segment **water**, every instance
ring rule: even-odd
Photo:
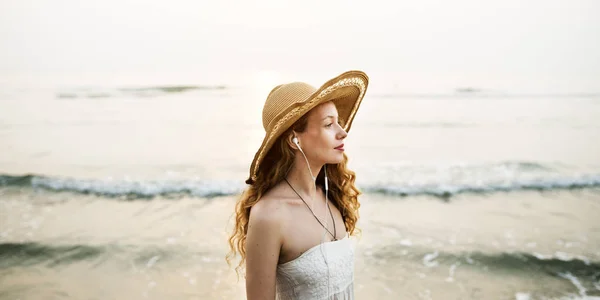
[[[4,89],[0,95],[0,299],[163,299],[236,299],[244,297],[244,287],[224,261],[234,202],[244,186],[250,162],[264,135],[260,115],[266,92],[232,84],[197,86],[107,86]],[[356,292],[357,298],[398,299],[593,299],[600,296],[600,158],[596,149],[600,140],[600,96],[592,94],[532,95],[463,91],[432,94],[404,94],[377,84],[376,76],[345,143],[351,166],[357,173],[357,186],[363,191],[360,224],[362,235],[357,241]]]

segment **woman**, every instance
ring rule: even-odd
[[[354,186],[355,174],[346,168],[347,160],[343,143],[368,86],[368,77],[361,71],[348,71],[330,80],[318,89],[301,82],[297,82],[279,85],[270,92],[263,109],[263,124],[266,134],[262,144],[255,156],[250,169],[249,187],[242,195],[236,206],[235,229],[229,241],[231,251],[227,256],[227,262],[239,252],[242,260],[236,270],[246,263],[246,292],[248,300],[263,299],[353,299],[353,249],[348,235],[355,235],[355,226],[359,216],[358,189]]]

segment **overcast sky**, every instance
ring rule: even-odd
[[[259,74],[263,81],[276,80],[300,74],[316,74],[315,79],[327,78],[347,69],[362,69],[380,78],[422,88],[438,83],[446,86],[472,84],[503,88],[528,87],[540,89],[555,87],[568,91],[600,91],[600,1],[509,0],[497,1],[298,1],[292,2],[276,1],[201,1],[111,0],[93,1],[71,0],[2,0],[0,4],[0,75],[5,81],[33,74],[44,74],[58,77],[76,74],[126,74],[151,74],[160,80],[172,80],[195,78],[216,82],[233,80],[234,74]]]

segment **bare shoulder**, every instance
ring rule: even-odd
[[[246,242],[246,269],[247,273],[246,278],[247,299],[271,299],[275,298],[275,284],[276,270],[281,250],[283,239],[283,226],[286,213],[285,205],[280,202],[275,191],[266,194],[251,208]]]
[[[286,208],[286,203],[283,199],[278,187],[277,186],[267,192],[251,209],[250,218],[262,223],[266,223],[272,225],[282,225],[281,223],[285,220]]]

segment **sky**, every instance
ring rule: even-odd
[[[471,86],[502,90],[577,92],[600,92],[600,1],[588,0],[475,1],[471,0],[439,1],[238,1],[207,1],[105,0],[101,1],[49,0],[2,0],[0,6],[0,85],[40,78],[66,83],[101,82],[107,84],[121,84],[139,81],[170,84],[187,83],[228,84],[235,82],[268,84],[300,78],[315,81],[325,80],[349,69],[362,69],[379,83],[409,91]]]

